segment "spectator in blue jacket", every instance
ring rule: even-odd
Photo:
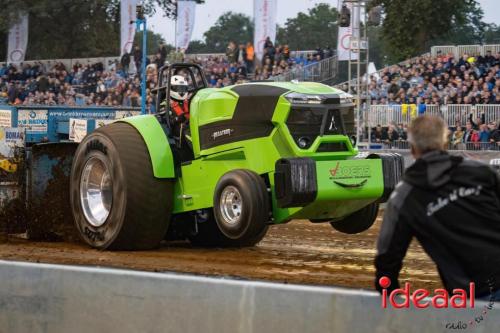
[[[479,141],[481,142],[485,142],[485,143],[489,142],[490,138],[490,133],[488,128],[486,124],[481,124],[483,125],[480,125],[479,137]]]

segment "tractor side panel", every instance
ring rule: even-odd
[[[147,146],[151,160],[154,176],[157,178],[175,178],[175,170],[173,154],[165,132],[161,125],[155,116],[151,115],[147,115],[143,116],[139,116],[123,119],[118,121],[127,123],[133,126],[142,136]]]
[[[213,196],[216,185],[220,178],[226,173],[235,169],[246,169],[251,170],[260,175],[267,174],[274,171],[274,165],[276,160],[284,153],[279,150],[281,146],[275,144],[273,138],[277,136],[277,131],[274,131],[269,137],[254,139],[226,145],[227,150],[197,159],[188,164],[183,165],[181,171],[181,178],[176,182],[175,191],[174,213],[178,213],[200,209],[209,208],[213,206]]]
[[[211,97],[200,102],[198,130],[198,138],[201,155],[208,155],[214,152],[213,148],[224,150],[223,146],[257,138],[268,137],[275,127],[272,121],[280,96],[286,93],[289,90],[279,87],[264,85],[255,84],[247,85],[235,86],[224,92],[226,97],[218,99],[213,100],[213,106]],[[226,99],[230,96],[231,103]],[[212,113],[216,117],[209,117]],[[224,116],[216,116],[219,114]]]

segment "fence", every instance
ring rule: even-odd
[[[374,127],[378,125],[386,126],[390,124],[409,124],[411,120],[418,115],[418,107],[415,105],[406,105],[405,107],[402,105],[372,105],[369,110],[369,112],[365,111],[364,119],[368,126]],[[426,114],[441,115],[441,107],[438,105],[426,105]]]
[[[474,121],[480,117],[485,123],[496,122],[500,121],[500,104],[470,105],[458,105],[450,104],[448,105],[425,105],[425,110],[424,114],[431,115],[442,116],[449,127],[454,127],[458,125],[464,127],[472,115]],[[371,105],[369,111],[364,111],[364,121],[367,126],[374,127],[378,125],[386,126],[390,124],[409,124],[412,119],[419,115],[417,105]]]
[[[331,79],[335,77],[337,73],[338,64],[338,60],[337,56],[332,56],[334,57],[327,58],[315,63],[304,66],[298,66],[285,73],[271,78],[271,80],[278,82],[288,81],[295,80],[303,81],[324,82]]]
[[[465,150],[470,151],[500,151],[500,143],[476,142],[469,142],[465,143],[460,143],[456,144],[452,143],[448,144],[447,150],[453,150],[461,151]],[[405,140],[396,140],[398,141],[386,142],[382,142],[382,149],[390,149],[409,150],[410,146],[409,142]]]
[[[489,45],[461,45],[455,46],[451,45],[441,46],[435,46],[431,47],[431,55],[434,57],[440,53],[445,55],[452,54],[456,58],[460,57],[464,54],[475,56],[480,55],[485,55],[488,50],[494,53],[500,52],[500,44],[493,44]]]

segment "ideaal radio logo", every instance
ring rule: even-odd
[[[348,166],[342,165],[338,161],[334,169],[330,169],[330,175],[331,175],[330,179],[353,179],[351,178],[360,179],[365,179],[371,177],[370,166],[366,165],[365,166],[361,165],[356,165]]]
[[[452,296],[446,290],[441,288],[435,289],[432,294],[429,290],[420,288],[413,291],[411,289],[411,283],[406,282],[403,288],[396,288],[389,293],[387,289],[391,286],[391,282],[390,278],[384,276],[379,279],[378,283],[382,288],[382,301],[381,305],[383,309],[391,308],[396,309],[409,309],[411,303],[415,309],[422,309],[431,307],[435,309],[445,309],[449,308],[460,309],[467,309],[465,308],[475,309],[475,286],[474,282],[469,283],[469,289],[453,289]],[[463,330],[473,328],[485,320],[489,311],[493,309],[495,302],[494,280],[490,279],[488,283],[490,295],[488,303],[471,318],[457,321],[445,323],[445,328],[452,330]]]

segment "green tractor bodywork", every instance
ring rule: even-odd
[[[311,108],[319,113],[333,109],[343,117],[337,127],[350,121],[352,136],[354,116],[352,102],[340,104],[340,96],[345,94],[337,89],[317,83],[259,83],[216,89],[205,89],[198,92],[191,102],[190,130],[194,160],[182,164],[177,172],[172,152],[165,133],[154,115],[141,116],[120,120],[132,125],[138,130],[148,146],[155,176],[159,178],[175,178],[174,214],[209,208],[213,207],[213,194],[217,183],[224,174],[235,169],[249,169],[264,177],[269,183],[272,196],[273,223],[281,223],[295,218],[312,219],[333,219],[345,216],[379,199],[385,191],[381,159],[353,159],[358,153],[349,136],[341,133],[310,136],[308,148],[300,148],[286,123],[292,110],[300,112]],[[280,158],[308,157],[316,163],[317,195],[312,202],[303,207],[283,208],[277,203],[274,177],[276,163]],[[330,96],[331,104],[293,104],[285,97],[291,93],[324,96]],[[252,114],[262,112],[261,107],[269,108],[264,111],[269,118],[259,117],[253,118]],[[238,115],[242,119],[232,120],[238,108],[249,115]],[[250,96],[245,96],[242,102],[238,91],[246,90]],[[258,99],[268,99],[262,103]],[[321,151],[323,145],[328,148]]]
[[[124,119],[99,129],[87,136],[78,147],[73,162],[70,183],[70,200],[75,223],[83,239],[92,246],[103,249],[145,249],[154,247],[163,239],[189,239],[193,244],[213,246],[252,246],[264,237],[269,225],[285,223],[293,219],[308,219],[314,222],[330,222],[335,229],[347,233],[358,233],[370,227],[376,219],[379,203],[385,201],[399,180],[403,169],[401,157],[393,154],[373,154],[360,159],[356,146],[354,107],[351,96],[341,91],[319,83],[249,83],[217,89],[208,88],[201,67],[190,64],[176,64],[160,69],[155,114]],[[189,125],[172,110],[169,97],[171,89],[180,89],[189,92]],[[190,82],[185,86],[175,85],[175,75],[183,75]]]

